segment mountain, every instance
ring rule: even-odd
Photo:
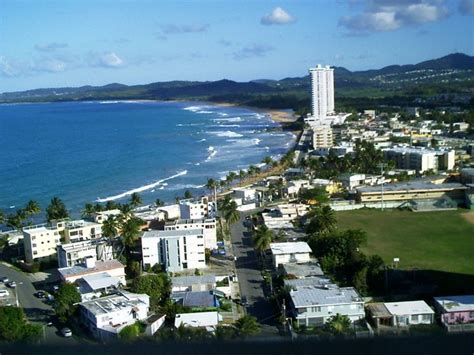
[[[282,102],[286,102],[288,97],[296,97],[300,103],[309,97],[310,84],[309,75],[304,77],[284,78],[280,80],[260,79],[247,82],[240,82],[224,79],[216,81],[203,82],[189,81],[172,81],[130,86],[118,83],[114,83],[102,86],[92,86],[53,88],[47,88],[0,94],[0,102],[24,102],[47,101],[140,99],[156,99],[160,100],[179,99],[224,100],[240,103],[254,102],[256,98],[262,99],[272,96],[270,101],[275,102],[279,97]],[[392,65],[379,69],[360,71],[351,71],[343,67],[334,67],[336,92],[339,97],[375,97],[395,95],[401,95],[412,92],[459,92],[469,91],[474,77],[474,57],[460,53],[454,53],[440,58],[407,65]]]

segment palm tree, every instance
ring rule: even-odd
[[[263,225],[256,229],[255,234],[253,238],[253,241],[255,249],[262,255],[264,251],[268,249],[270,246],[270,244],[273,240],[273,233],[267,226]]]
[[[311,210],[306,216],[311,219],[305,231],[309,234],[314,233],[323,234],[327,232],[331,232],[335,227],[337,222],[334,211],[331,207],[326,205],[326,206],[319,207]]]
[[[273,160],[270,156],[266,156],[262,161],[262,163],[263,163],[269,166],[272,164]]]
[[[155,200],[155,205],[156,207],[160,207],[164,206],[164,202],[160,199],[159,198]]]
[[[67,218],[69,217],[69,215],[65,205],[62,200],[57,197],[53,197],[49,205],[46,210],[48,223],[49,222],[53,220],[57,220]]]
[[[193,197],[191,191],[187,190],[184,192],[184,197],[185,199],[189,199]]]
[[[117,203],[113,201],[109,200],[111,201],[107,201],[105,205],[105,210],[110,210],[117,209],[119,207]]]
[[[337,314],[333,316],[327,321],[326,325],[325,325],[328,330],[335,335],[343,335],[348,333],[351,329],[351,322],[348,316],[337,313]]]
[[[237,222],[240,218],[239,211],[238,213],[237,207],[238,207],[236,202],[232,200],[226,207],[224,211],[224,217],[228,223],[229,225]]]
[[[237,329],[239,334],[243,337],[258,334],[260,331],[260,326],[255,317],[247,315],[246,315],[236,321],[235,325]]]
[[[30,200],[25,207],[24,210],[25,211],[27,215],[32,216],[30,215],[38,214],[41,210],[38,202],[33,200]]]
[[[140,232],[140,225],[137,220],[138,219],[132,218],[130,218],[122,224],[121,229],[122,241],[128,252],[129,252],[131,247],[132,248],[135,244],[135,243],[139,236]]]
[[[5,216],[2,210],[0,210],[0,224],[3,224],[5,221]]]
[[[82,217],[85,218],[91,218],[94,214],[96,211],[96,209],[94,205],[90,203],[86,203],[84,206],[84,208],[82,211]]]
[[[119,227],[119,219],[112,215],[111,215],[103,222],[102,227],[102,235],[107,238],[112,239],[118,235]]]
[[[17,230],[22,230],[23,228],[24,221],[27,217],[27,215],[23,209],[18,209],[15,214],[9,215],[6,220],[6,222],[7,226],[11,227]]]
[[[241,169],[239,172],[239,174],[238,174],[240,182],[242,182],[242,181],[247,175],[247,173],[245,172],[246,171]]]
[[[253,165],[250,165],[247,171],[249,176],[253,176],[256,172],[257,167]]]
[[[130,201],[130,204],[133,208],[137,207],[142,204],[142,200],[139,194],[135,192],[136,193],[132,193]]]

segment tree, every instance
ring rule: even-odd
[[[328,202],[329,200],[328,194],[324,188],[319,188],[318,187],[314,188],[305,190],[300,193],[300,198],[301,198],[308,201],[316,201],[317,203],[322,204]]]
[[[193,197],[192,192],[188,190],[187,189],[184,193],[184,197],[185,199],[189,199]]]
[[[3,212],[3,211],[0,210],[0,224],[3,224],[5,221],[5,216]]]
[[[75,285],[67,282],[60,285],[60,286],[55,298],[54,307],[56,314],[58,318],[61,323],[66,323],[71,316],[73,316],[77,308],[76,304],[81,302],[81,297]]]
[[[311,220],[306,228],[306,232],[309,234],[315,233],[322,234],[333,231],[337,223],[336,219],[335,214],[331,207],[326,205],[327,206],[318,207],[309,211],[307,215]]]
[[[164,206],[164,202],[160,199],[159,198],[155,200],[155,205],[156,207],[160,207]]]
[[[328,319],[325,326],[328,331],[335,335],[339,336],[347,334],[351,331],[351,322],[348,316],[344,315],[340,315],[339,313],[335,315]]]
[[[105,210],[109,210],[118,209],[119,205],[114,201],[110,200],[111,201],[107,201],[105,205]]]
[[[85,218],[91,218],[94,214],[96,211],[96,210],[95,206],[91,203],[87,203],[84,205],[84,209],[82,211],[82,217]]]
[[[237,337],[237,329],[231,326],[217,326],[215,330],[215,335],[217,339],[222,340],[226,340],[233,339]]]
[[[142,293],[147,294],[150,298],[151,307],[156,310],[160,302],[166,299],[171,291],[171,281],[166,273],[160,273],[155,275],[143,275],[138,277],[133,280],[132,287],[132,291],[138,293]]]
[[[68,212],[65,205],[62,200],[57,197],[53,197],[49,205],[46,210],[47,218],[48,222],[50,222],[54,220],[58,220],[66,218],[70,217],[69,216]]]
[[[27,217],[26,212],[22,209],[18,209],[15,214],[11,214],[7,216],[6,223],[9,226],[13,228],[18,230],[22,230],[24,223],[24,222]]]
[[[239,335],[243,337],[254,335],[259,333],[260,331],[260,326],[255,317],[247,315],[245,315],[236,321],[235,325],[237,329]]]
[[[273,159],[269,156],[267,156],[262,160],[262,164],[263,163],[269,166],[273,163]]]
[[[273,234],[271,230],[267,228],[264,224],[257,229],[255,230],[255,234],[253,238],[253,242],[255,249],[261,253],[261,254],[267,249],[270,247],[270,244],[273,240]]]
[[[125,327],[120,331],[118,335],[120,339],[120,340],[127,341],[131,341],[137,338],[144,331],[144,327],[140,322],[136,322],[136,323],[129,325]]]
[[[241,169],[239,172],[239,174],[238,174],[240,182],[242,182],[242,181],[247,175],[247,173],[245,172],[246,171]]]
[[[235,201],[232,200],[226,207],[224,211],[224,217],[229,224],[229,225],[235,223],[239,220],[240,216],[239,211],[238,213],[237,207],[238,207]]]
[[[361,295],[366,295],[368,291],[368,287],[367,278],[368,267],[367,266],[363,266],[362,268],[355,272],[353,277],[352,280],[352,284],[357,290]]]
[[[42,329],[40,325],[35,325],[28,323],[22,308],[9,306],[7,307],[0,307],[0,340],[9,342],[16,341],[35,341],[40,339],[42,334]]]
[[[119,222],[118,218],[112,215],[111,215],[106,219],[105,219],[102,225],[102,235],[107,238],[112,239],[118,235],[119,227]]]
[[[37,214],[41,211],[40,207],[38,202],[33,200],[29,200],[27,204],[24,209],[25,213],[29,216]]]
[[[135,208],[141,205],[142,204],[142,200],[139,194],[135,192],[136,193],[132,193],[130,201],[130,205],[134,208]]]

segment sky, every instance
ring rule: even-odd
[[[259,79],[278,79],[305,75],[308,68],[318,64],[345,67],[350,70],[375,69],[394,64],[411,64],[457,52],[474,55],[474,0],[293,0],[283,1],[261,0],[156,0],[152,1],[94,0],[69,0],[51,1],[1,0],[0,5],[0,92],[5,92],[41,88],[89,85],[102,85],[110,83],[141,84],[160,81],[181,80],[218,80],[224,78],[239,81]]]

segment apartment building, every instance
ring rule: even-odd
[[[168,272],[177,272],[188,269],[200,269],[206,267],[205,258],[204,229],[181,229],[179,230],[170,230],[162,231],[154,230],[145,232],[142,236],[142,261],[144,267],[151,267],[156,264],[160,265]]]
[[[212,218],[203,218],[199,219],[180,219],[174,221],[166,222],[164,228],[165,231],[177,230],[181,230],[202,229],[203,231],[205,248],[210,249],[216,249],[217,247],[216,219]]]
[[[69,267],[78,264],[84,263],[86,258],[94,258],[101,261],[109,260],[113,260],[113,248],[103,240],[87,240],[85,241],[72,243],[59,245],[57,248],[57,255],[59,268]]]
[[[180,219],[191,219],[214,218],[215,216],[215,203],[210,201],[209,201],[208,197],[205,196],[198,199],[185,199],[179,201],[180,215]]]
[[[383,150],[384,157],[395,162],[396,168],[403,169],[414,169],[422,173],[429,170],[437,171],[438,170],[450,170],[454,168],[455,160],[455,150],[438,150],[421,148],[407,147],[394,147]]]

